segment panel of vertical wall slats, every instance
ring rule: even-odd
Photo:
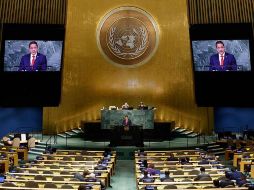
[[[2,31],[2,27],[4,23],[18,23],[23,24],[21,23],[32,24],[65,24],[66,22],[67,0],[0,0],[0,45],[2,39],[1,35]],[[0,47],[0,52],[1,50],[1,45]]]
[[[191,24],[195,24],[218,23],[241,23],[252,22],[253,24],[254,8],[254,1],[252,0],[188,0],[188,5],[189,23]]]
[[[17,23],[40,24],[65,24],[66,17],[67,1],[68,0],[0,0],[0,23]]]

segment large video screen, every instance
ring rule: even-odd
[[[195,71],[251,71],[250,52],[250,45],[248,39],[244,40],[240,40],[196,40],[192,41],[192,51],[193,55],[194,67]]]
[[[50,41],[34,40],[5,40],[4,65],[4,71],[26,71],[30,72],[35,71],[60,71],[61,65],[62,51],[63,41],[56,41],[48,40]]]
[[[198,106],[219,107],[235,107],[233,106],[245,107],[254,106],[254,86],[250,84],[254,83],[254,51],[253,28],[251,23],[225,23],[221,24],[195,24],[190,26],[190,43],[194,75],[195,100]]]
[[[0,106],[7,107],[27,107],[29,106],[34,107],[57,106],[60,104],[61,96],[62,70],[63,66],[65,31],[65,25],[45,24],[4,24],[0,32],[0,40],[1,44],[0,53],[0,87],[1,91],[0,96]]]

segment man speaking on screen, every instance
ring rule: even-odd
[[[38,45],[36,41],[31,41],[29,44],[29,51],[30,53],[23,56],[22,56],[19,68],[19,71],[46,71],[47,69],[47,61],[46,56],[38,52]]]
[[[216,43],[216,47],[217,53],[212,55],[210,58],[210,70],[213,71],[237,71],[237,66],[235,56],[225,51],[224,43],[221,41],[217,41]]]

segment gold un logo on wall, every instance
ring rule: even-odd
[[[145,63],[152,57],[156,50],[158,45],[159,31],[156,23],[152,16],[143,10],[136,7],[120,7],[111,11],[104,16],[100,22],[97,31],[97,40],[98,46],[103,55],[112,63],[123,66],[130,67],[135,67]]]

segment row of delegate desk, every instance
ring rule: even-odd
[[[192,181],[197,175],[201,166],[205,167],[207,171],[213,179],[217,179],[225,175],[225,168],[217,169],[217,166],[223,166],[220,164],[211,164],[215,161],[213,160],[208,164],[203,165],[198,163],[200,160],[200,151],[192,150],[181,150],[179,151],[145,151],[146,155],[145,156],[141,155],[135,154],[135,169],[137,186],[137,190],[141,190],[142,189],[155,187],[159,190],[160,189],[166,189],[168,185],[171,189],[173,184],[174,188],[183,189],[195,189],[212,188],[214,189],[213,185],[213,181]],[[174,178],[174,182],[160,182],[160,176],[158,175],[151,176],[156,180],[150,183],[144,182],[139,181],[142,175],[140,168],[140,164],[143,160],[147,160],[148,164],[153,162],[155,169],[161,170],[159,171],[164,172],[167,170],[171,173],[170,177]],[[168,155],[171,153],[173,153],[175,157],[179,157],[179,158],[189,156],[190,160],[188,165],[179,164],[179,161],[167,161]],[[229,189],[234,189],[233,187]],[[246,187],[242,189],[247,189]]]
[[[18,164],[18,160],[22,160],[27,161],[28,159],[28,150],[26,148],[22,148],[6,147],[0,147],[0,159],[1,171],[2,173],[6,173],[9,169],[10,166],[17,166]]]
[[[246,166],[249,166],[250,170],[250,175],[253,179],[254,177],[254,161],[253,163],[254,157],[254,149],[253,144],[254,146],[254,141],[252,140],[230,140],[231,144],[232,143],[236,145],[234,146],[239,148],[234,150],[227,148],[225,151],[225,160],[231,160],[229,159],[233,158],[233,166],[240,169],[240,171],[244,173],[246,170]],[[221,140],[220,143],[228,143],[228,140]],[[238,146],[241,145],[241,147]]]
[[[95,173],[97,178],[104,182],[107,187],[110,183],[110,178],[114,173],[114,169],[116,162],[116,155],[114,152],[107,164],[107,169],[103,170],[96,170],[94,168],[97,164],[99,160],[103,159],[103,151],[88,151],[84,152],[76,151],[67,151],[69,150],[62,151],[58,150],[57,154],[44,154],[38,159],[34,161],[21,166],[17,168],[17,171],[7,173],[6,182],[14,183],[18,186],[17,189],[24,187],[26,182],[31,180],[39,184],[39,189],[43,189],[45,184],[50,183],[55,183],[59,189],[62,185],[67,184],[71,185],[75,190],[82,184],[88,184],[92,185],[92,189],[100,190],[100,186],[99,182],[86,182],[78,181],[74,178],[74,174],[78,172],[82,174],[85,169]],[[62,176],[65,180],[59,180]],[[41,177],[44,180],[40,180]]]

